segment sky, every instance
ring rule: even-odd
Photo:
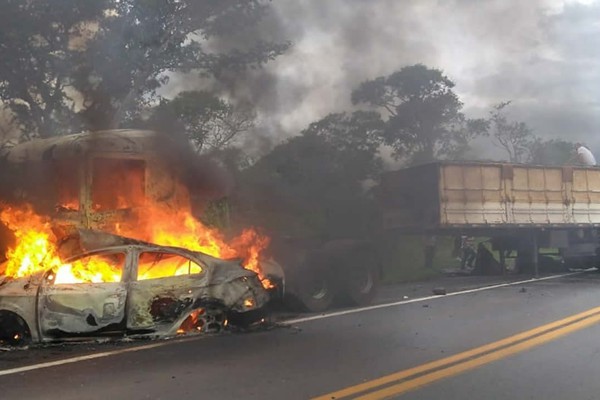
[[[592,0],[488,0],[273,0],[271,13],[263,29],[270,37],[290,40],[294,44],[287,52],[261,70],[248,73],[233,84],[235,95],[244,96],[257,106],[259,121],[253,144],[260,146],[260,140],[273,144],[297,134],[310,123],[332,112],[351,110],[350,92],[362,81],[389,74],[405,66],[420,63],[440,69],[456,83],[455,91],[464,104],[464,112],[470,117],[484,117],[494,104],[510,100],[509,114],[512,119],[526,122],[538,136],[587,142],[592,148],[600,150],[600,24],[600,2]],[[174,79],[172,84],[179,85],[181,81]]]

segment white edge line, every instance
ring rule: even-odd
[[[451,292],[444,295],[436,295],[399,301],[390,303],[386,303],[334,312],[282,321],[281,323],[287,325],[297,324],[316,320],[335,317],[384,308],[392,307],[401,305],[432,300],[453,296],[472,293],[499,288],[537,282],[540,281],[560,278],[573,275],[580,274],[587,271],[578,271],[564,274],[554,275],[538,278],[533,278],[521,281],[511,282],[487,286],[455,292]]]
[[[580,272],[573,272],[571,273],[563,274],[531,279],[488,286],[456,292],[452,292],[445,295],[438,295],[376,305],[313,316],[282,321],[282,324],[288,325],[301,323],[315,320],[329,318],[389,307],[412,303],[425,301],[452,296],[471,293],[498,288],[559,278],[582,273]],[[4,376],[26,372],[39,369],[47,368],[90,360],[102,358],[125,353],[141,351],[164,346],[176,343],[180,343],[186,340],[179,340],[177,341],[167,341],[123,349],[91,354],[59,360],[13,368],[4,370],[0,370],[0,376]]]
[[[124,353],[133,352],[164,346],[168,344],[182,342],[180,341],[170,341],[166,342],[156,343],[123,349],[91,354],[59,360],[26,366],[3,370],[0,370],[0,376],[15,374],[33,370],[46,368],[95,359],[102,358]]]

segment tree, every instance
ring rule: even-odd
[[[99,129],[119,127],[125,122],[136,118],[140,110],[160,99],[157,90],[168,82],[169,74],[177,72],[193,72],[205,77],[216,76],[227,70],[259,66],[285,51],[290,43],[274,43],[248,37],[240,47],[230,40],[226,46],[217,45],[224,37],[243,36],[241,32],[258,24],[267,11],[267,0],[103,0],[82,2],[73,0],[5,0],[0,7],[0,41],[3,51],[0,67],[0,100],[9,106],[27,138],[33,135],[45,137],[82,129]]]
[[[109,1],[84,2],[41,0],[37,1],[5,0],[0,6],[0,43],[2,50],[0,61],[0,99],[12,112],[26,139],[36,132],[46,137],[60,126],[69,126],[74,118],[72,94],[68,93],[71,83],[68,75],[71,73],[72,60],[76,50],[72,47],[74,38],[85,36],[90,26],[103,17],[101,12],[109,6]]]
[[[173,130],[184,133],[193,145],[197,152],[205,152],[213,150],[222,149],[229,144],[236,138],[254,127],[255,113],[248,107],[235,107],[231,104],[206,91],[186,91],[180,93],[172,100],[164,99],[152,110],[152,114],[146,123],[150,127],[163,130]]]
[[[538,137],[533,140],[528,149],[528,157],[527,161],[530,163],[540,165],[564,165],[568,163],[572,156],[576,145],[574,143],[559,139],[544,140]]]
[[[379,140],[384,124],[376,112],[357,111],[353,113],[330,114],[321,120],[311,124],[301,134],[277,146],[269,153],[243,172],[238,181],[237,208],[246,223],[259,224],[272,233],[300,236],[323,236],[338,237],[363,235],[376,221],[374,203],[364,186],[366,180],[376,178],[381,170],[381,161],[378,155]]]
[[[486,122],[481,120],[467,120],[461,112],[462,104],[453,90],[454,83],[438,69],[430,69],[421,64],[404,67],[386,77],[380,77],[362,83],[352,94],[352,104],[367,104],[379,110],[388,117],[383,135],[386,143],[392,147],[396,158],[407,158],[413,162],[422,162],[442,158],[450,158],[455,157],[463,152],[472,138],[485,132]]]
[[[490,113],[490,125],[492,132],[493,143],[498,147],[502,149],[506,152],[510,162],[523,162],[529,150],[534,143],[535,138],[530,128],[523,122],[509,121],[505,114],[505,108],[510,105],[510,101],[500,103],[494,106]]]

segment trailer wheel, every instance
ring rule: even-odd
[[[363,249],[352,252],[352,257],[344,268],[341,277],[341,281],[342,285],[341,289],[344,300],[352,305],[356,305],[361,306],[370,304],[377,292],[380,280],[381,263],[375,253],[369,250]]]

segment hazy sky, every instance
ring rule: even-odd
[[[258,106],[261,122],[258,128],[266,136],[277,140],[296,134],[310,123],[332,112],[352,109],[349,98],[353,87],[365,80],[388,74],[404,66],[420,63],[443,70],[456,84],[455,90],[465,105],[464,111],[471,117],[485,116],[491,105],[511,99],[511,116],[530,125],[539,136],[587,141],[594,149],[600,147],[600,1],[564,0],[481,0],[272,0],[273,14],[263,30],[275,38],[292,40],[294,47],[263,70],[240,78],[234,86],[237,95],[247,98]]]

